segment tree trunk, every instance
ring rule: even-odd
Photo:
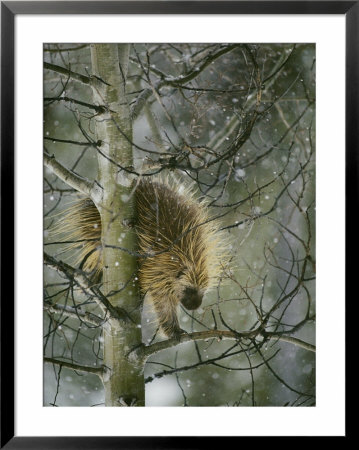
[[[102,189],[102,196],[98,204],[102,222],[102,238],[104,267],[103,274],[103,292],[114,307],[120,307],[127,311],[130,319],[124,322],[112,317],[104,327],[104,362],[108,376],[104,376],[105,398],[105,406],[125,406],[129,405],[144,406],[144,380],[142,366],[136,359],[134,352],[129,355],[132,349],[141,344],[141,305],[137,273],[137,262],[135,254],[137,247],[137,238],[133,226],[135,218],[135,204],[130,181],[127,175],[121,168],[133,165],[132,145],[132,126],[129,107],[126,96],[126,80],[129,56],[129,44],[92,44],[91,49],[93,76],[93,94],[95,103],[108,107],[108,112],[96,118],[96,139],[101,142],[98,155],[98,182]]]

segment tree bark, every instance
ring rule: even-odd
[[[135,205],[133,192],[131,192],[131,181],[122,167],[133,166],[132,145],[132,126],[129,107],[126,96],[126,82],[129,54],[129,44],[92,44],[91,49],[92,67],[94,76],[92,80],[94,103],[107,106],[107,112],[96,119],[96,139],[102,143],[98,155],[98,182],[102,190],[101,198],[97,205],[101,214],[103,255],[103,290],[108,299],[114,307],[120,307],[126,310],[130,319],[124,322],[112,317],[104,327],[104,362],[106,373],[103,378],[105,390],[105,406],[144,406],[145,402],[143,368],[132,349],[141,345],[141,303],[137,273],[137,261],[134,253],[137,249],[137,238],[133,225],[135,218]],[[115,246],[128,249],[128,251],[121,250]]]

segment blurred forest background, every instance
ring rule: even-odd
[[[230,249],[230,262],[216,288],[207,294],[201,308],[195,311],[181,310],[180,324],[187,332],[213,329],[234,330],[239,333],[255,330],[262,324],[261,332],[235,340],[209,339],[183,343],[152,355],[145,365],[146,406],[315,406],[315,48],[313,44],[131,44],[126,91],[132,115],[134,164],[134,172],[172,173],[186,184],[191,182],[199,198],[206,198],[211,212],[227,235]],[[78,318],[88,312],[100,316],[97,304],[76,292],[71,283],[51,268],[44,266],[44,406],[104,406],[104,388],[97,374],[71,369],[70,364],[99,368],[102,363],[103,327]],[[97,141],[94,122],[101,119],[101,105],[94,105],[92,89],[86,82],[92,75],[90,44],[45,44],[44,52],[44,151],[72,171],[90,180],[97,177]],[[44,172],[44,250],[57,259],[72,264],[71,254],[48,231],[55,225],[60,213],[82,196],[45,167]],[[154,332],[152,313],[145,304],[142,320],[142,337],[145,344],[151,342]],[[58,365],[55,360],[68,361],[69,367]]]

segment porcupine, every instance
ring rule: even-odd
[[[136,189],[136,201],[137,217],[135,226],[138,235],[139,255],[139,282],[142,293],[148,295],[154,307],[161,331],[168,337],[178,337],[182,331],[179,325],[178,312],[180,304],[188,310],[195,310],[201,306],[204,293],[210,288],[215,286],[221,271],[221,259],[223,255],[223,238],[218,230],[217,222],[210,219],[208,208],[203,201],[198,201],[191,190],[178,183],[161,180],[152,180],[141,178]],[[82,269],[91,273],[101,272],[101,224],[100,213],[91,199],[83,199],[68,209],[56,227],[60,231],[66,234],[68,239],[83,243],[78,256],[78,262],[82,261]],[[68,247],[75,248],[77,244],[72,244]]]

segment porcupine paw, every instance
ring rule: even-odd
[[[178,328],[173,329],[171,333],[171,337],[179,342],[181,338],[181,335],[186,334],[188,333],[184,330],[178,327]]]

